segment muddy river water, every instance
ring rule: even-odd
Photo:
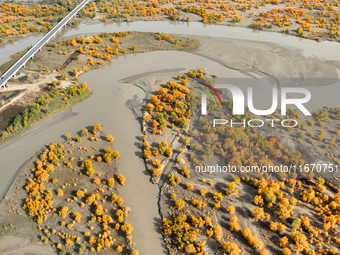
[[[127,179],[126,185],[122,190],[125,205],[129,206],[133,209],[128,219],[134,227],[133,236],[136,243],[136,249],[140,250],[140,254],[167,254],[162,244],[162,237],[160,231],[160,218],[157,205],[158,199],[158,187],[149,183],[149,176],[144,169],[139,146],[141,134],[141,127],[136,117],[126,105],[128,100],[133,99],[142,102],[145,95],[144,91],[130,83],[123,83],[119,81],[130,76],[156,71],[163,72],[181,68],[188,70],[202,65],[209,70],[214,70],[214,74],[220,76],[244,77],[239,71],[230,69],[202,56],[180,51],[158,51],[120,57],[104,68],[92,71],[81,75],[80,81],[86,81],[94,93],[90,98],[72,107],[54,114],[37,123],[30,129],[11,141],[0,146],[0,172],[1,176],[0,185],[0,193],[2,197],[18,171],[22,165],[47,143],[63,141],[62,136],[67,133],[75,134],[80,130],[95,123],[100,123],[105,131],[115,137],[115,146],[121,153],[120,170]],[[124,31],[159,32],[201,36],[219,37],[255,41],[276,43],[288,47],[294,47],[302,51],[305,56],[320,58],[326,61],[337,61],[340,54],[340,47],[338,43],[330,42],[317,42],[274,33],[255,33],[248,29],[216,26],[205,26],[200,23],[144,22],[136,22],[132,23],[108,24],[100,23],[80,25],[78,29],[74,29],[65,33],[64,38],[93,33]],[[5,52],[15,46],[10,45],[0,49],[0,62],[5,62]],[[33,37],[22,39],[21,45],[27,41],[28,47]]]

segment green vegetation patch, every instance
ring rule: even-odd
[[[42,94],[29,106],[20,114],[16,116],[12,123],[6,130],[1,133],[0,138],[0,143],[6,141],[15,137],[20,134],[27,129],[31,127],[34,123],[43,118],[57,111],[61,110],[78,102],[90,96],[93,93],[87,87],[86,83],[79,85],[75,82],[76,83],[64,89],[51,86],[48,92]]]

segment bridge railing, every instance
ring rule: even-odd
[[[84,0],[69,13],[58,23],[48,32],[41,38],[40,38],[38,42],[21,57],[3,74],[2,75],[0,79],[0,88],[5,86],[9,79],[11,79],[20,68],[26,64],[28,60],[32,58],[36,53],[39,50],[65,25],[66,25],[68,21],[76,15],[90,0]]]

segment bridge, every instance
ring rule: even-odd
[[[20,68],[25,66],[26,63],[32,58],[33,58],[36,53],[47,43],[56,36],[59,31],[80,11],[90,0],[84,0],[76,7],[66,16],[57,24],[44,36],[30,49],[5,72],[0,78],[0,88],[5,87],[7,83],[12,77],[16,75]]]

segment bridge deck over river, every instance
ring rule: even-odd
[[[56,25],[43,37],[30,49],[14,64],[0,77],[0,88],[4,87],[7,83],[18,71],[21,67],[25,66],[25,65],[43,46],[56,36],[56,35],[81,9],[91,0],[84,0],[68,14]]]

